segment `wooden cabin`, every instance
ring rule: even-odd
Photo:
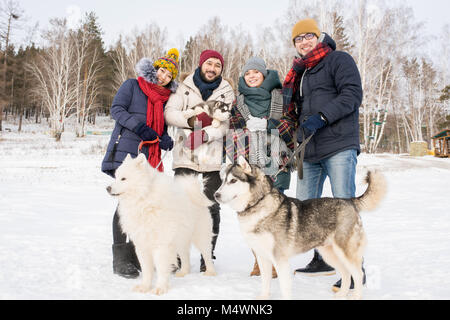
[[[436,157],[447,158],[445,157],[450,157],[450,128],[439,133],[432,137],[434,148],[434,152]]]

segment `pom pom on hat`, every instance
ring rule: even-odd
[[[178,73],[179,51],[175,48],[173,48],[169,50],[165,56],[158,59],[154,62],[153,66],[157,68],[164,68],[170,71],[174,80],[177,77]]]
[[[321,32],[318,26],[316,21],[313,19],[303,19],[305,20],[301,20],[293,27],[292,34],[292,40],[294,43],[294,39],[298,36],[302,34],[308,33],[312,33],[316,35],[319,39]]]

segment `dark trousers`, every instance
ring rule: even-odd
[[[113,237],[113,244],[121,244],[126,243],[127,237],[127,236],[123,231],[120,225],[119,220],[120,218],[118,213],[118,209],[117,207],[113,217],[112,229]]]
[[[220,176],[219,171],[207,172],[202,173],[191,169],[185,168],[178,168],[174,170],[176,176],[183,175],[197,175],[202,174],[203,181],[204,185],[204,193],[208,199],[214,203],[209,209],[211,215],[212,221],[213,226],[212,227],[213,236],[212,243],[212,250],[214,250],[219,232],[220,226],[220,206],[218,202],[214,199],[214,194],[220,187],[222,182]]]

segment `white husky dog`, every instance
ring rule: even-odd
[[[137,158],[133,159],[128,155],[121,166],[116,171],[116,180],[106,189],[110,194],[118,197],[120,222],[124,231],[134,243],[142,272],[142,283],[134,288],[135,292],[151,292],[158,295],[166,293],[169,287],[169,280],[172,264],[176,264],[177,253],[181,260],[181,268],[176,274],[179,278],[190,272],[190,247],[192,242],[205,258],[206,270],[205,275],[216,275],[211,258],[212,223],[208,207],[213,203],[203,194],[201,182],[194,177],[184,176],[173,178],[162,173],[151,167],[144,155],[140,154]],[[151,290],[154,267],[157,273],[156,287]]]

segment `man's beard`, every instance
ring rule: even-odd
[[[220,74],[218,75],[215,73],[214,72],[215,76],[212,80],[208,80],[206,77],[204,72],[200,70],[200,75],[203,81],[207,83],[211,83],[217,80],[220,76]]]

